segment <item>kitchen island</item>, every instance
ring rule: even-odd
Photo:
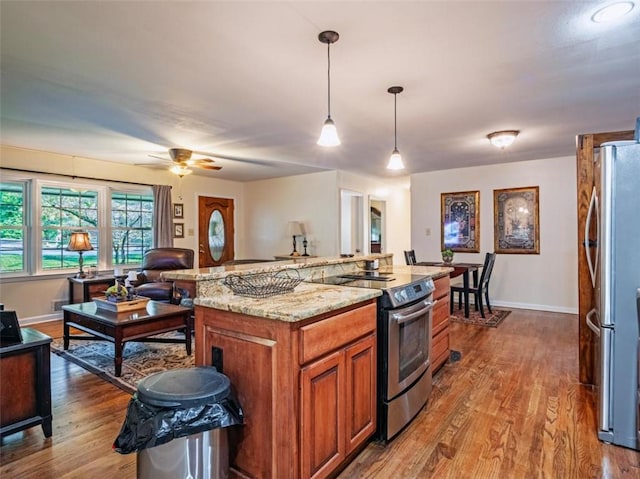
[[[245,412],[245,426],[230,431],[232,473],[237,477],[290,478],[327,477],[350,461],[376,432],[376,298],[381,294],[380,290],[303,282],[292,292],[267,298],[254,299],[235,295],[222,283],[226,275],[239,273],[239,267],[231,270],[172,272],[174,279],[198,281],[195,305],[196,365],[215,365],[230,378],[237,396]],[[313,258],[301,267],[300,263],[282,262],[242,266],[240,275],[295,267],[304,278],[353,272],[362,269],[361,262],[372,257],[360,258]],[[446,276],[449,270],[438,268],[422,268],[412,272],[432,276]],[[391,268],[390,255],[371,255],[381,259],[381,268]],[[408,266],[393,266],[402,269]]]

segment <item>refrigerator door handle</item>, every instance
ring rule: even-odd
[[[586,323],[590,330],[591,329],[599,338],[600,336],[600,327],[593,322],[592,319],[593,315],[597,312],[595,308],[591,310],[586,314]]]
[[[595,185],[592,191],[591,198],[585,224],[584,239],[586,257],[592,283],[592,285],[595,289],[596,283],[596,278],[598,265],[599,251],[600,224],[599,223],[599,204]],[[591,226],[591,219],[595,213],[596,229],[596,239],[593,243],[589,238],[589,234]],[[595,260],[592,262],[590,250],[594,242],[595,243],[596,249]]]

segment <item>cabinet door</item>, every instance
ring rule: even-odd
[[[345,372],[345,355],[342,349],[324,358],[312,363],[301,370],[301,477],[306,478],[321,478],[326,477],[345,459],[345,442],[344,438],[345,410],[344,398]]]
[[[346,373],[346,396],[345,400],[346,408],[346,455],[350,454],[353,450],[365,441],[375,432],[376,426],[376,363],[375,334],[364,338],[346,349],[345,355]]]

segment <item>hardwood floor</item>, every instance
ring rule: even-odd
[[[578,383],[578,324],[574,315],[519,310],[514,312],[496,329],[452,323],[452,348],[463,353],[460,361],[446,364],[434,378],[433,394],[427,406],[410,426],[386,447],[373,442],[340,474],[339,479],[364,478],[389,479],[436,478],[640,478],[640,453],[597,441],[593,391]],[[111,446],[120,429],[130,396],[74,364],[52,354],[53,438],[45,439],[39,426],[7,437],[0,448],[0,478],[135,478],[135,454],[121,455],[112,451]],[[61,322],[39,324],[38,329],[52,336],[62,336]]]

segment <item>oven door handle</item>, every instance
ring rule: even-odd
[[[398,324],[402,324],[408,321],[410,321],[420,316],[433,309],[438,300],[425,300],[415,305],[390,314],[390,318]]]

